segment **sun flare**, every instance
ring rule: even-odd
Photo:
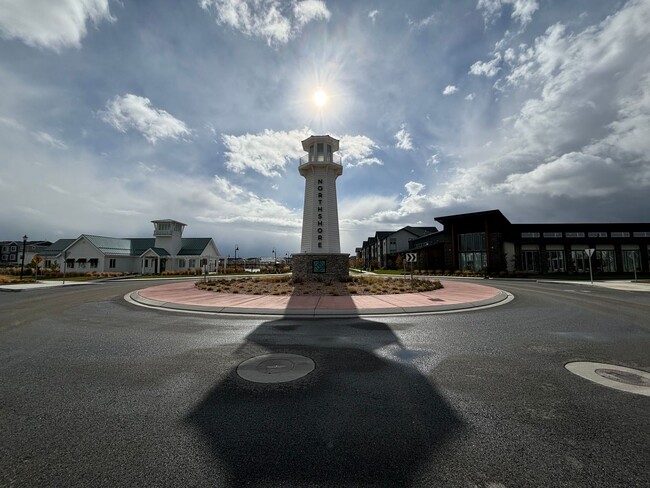
[[[313,96],[313,100],[316,105],[320,108],[322,108],[325,104],[327,100],[327,95],[322,89],[318,89],[314,94]]]

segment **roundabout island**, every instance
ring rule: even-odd
[[[145,288],[129,293],[125,297],[128,301],[142,306],[174,311],[253,315],[290,316],[348,316],[416,313],[443,313],[476,309],[503,304],[513,299],[511,294],[494,287],[459,281],[446,280],[441,282],[443,287],[433,291],[393,294],[357,295],[274,295],[270,294],[258,295],[235,293],[222,293],[198,289],[195,282],[179,282]]]

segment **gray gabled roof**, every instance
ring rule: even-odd
[[[78,239],[59,239],[49,246],[41,250],[39,250],[38,254],[43,257],[56,256],[60,254],[65,249]]]
[[[178,251],[178,255],[201,255],[205,248],[207,247],[211,240],[211,238],[182,238],[182,248]]]
[[[65,249],[81,238],[85,238],[102,253],[106,255],[117,256],[142,256],[147,250],[151,249],[159,256],[170,256],[169,252],[163,248],[155,247],[155,238],[117,238],[82,234],[78,239],[60,239],[51,245],[38,252],[42,256],[57,256]],[[182,246],[177,255],[182,256],[200,256],[205,249],[211,242],[212,238],[183,238],[181,242]]]
[[[106,255],[123,255],[127,256],[131,255],[131,239],[98,236],[82,234],[80,237],[85,238],[99,250]]]
[[[141,257],[149,251],[153,251],[158,257],[166,257],[170,256],[169,252],[163,248],[157,247],[150,247],[144,251],[140,254],[137,256]]]
[[[423,236],[424,235],[430,234],[438,232],[438,230],[435,226],[429,227],[421,227],[407,226],[403,228],[403,229],[419,237]]]

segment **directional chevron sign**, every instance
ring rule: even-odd
[[[410,263],[417,262],[417,254],[415,253],[406,253],[406,257],[405,261]]]

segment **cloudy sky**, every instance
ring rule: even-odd
[[[0,0],[0,239],[32,238],[54,240],[84,233],[115,236],[152,236],[152,219],[171,218],[187,223],[186,236],[213,236],[222,253],[258,257],[299,251],[304,185],[297,168],[301,140],[316,132],[339,137],[345,172],[337,181],[342,251],[351,253],[369,235],[407,225],[436,225],[435,216],[499,208],[512,222],[650,221],[650,0],[443,0],[437,1],[349,0]],[[320,87],[329,96],[322,110],[313,103],[313,95]]]

